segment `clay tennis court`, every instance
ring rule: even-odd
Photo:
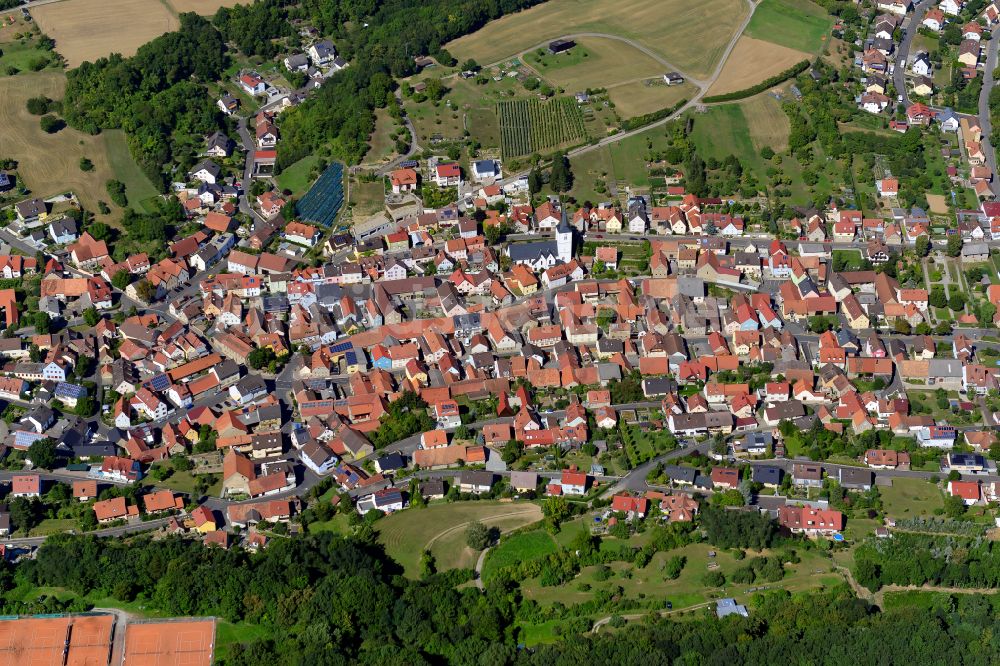
[[[215,620],[185,620],[169,622],[149,622],[129,623],[125,633],[124,663],[130,666],[210,666],[213,658],[215,631]]]
[[[24,618],[0,621],[0,666],[102,666],[108,664],[113,623],[113,617],[108,615],[43,618]]]

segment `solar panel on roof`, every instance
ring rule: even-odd
[[[152,377],[147,383],[148,389],[155,391],[162,391],[167,389],[170,385],[170,380],[168,374],[162,373]]]
[[[335,219],[344,200],[343,182],[343,165],[338,162],[334,162],[327,168],[308,192],[296,205],[296,213],[301,220],[317,223],[329,228]]]
[[[353,344],[349,341],[345,341],[331,346],[330,351],[335,354],[345,353],[353,348]]]

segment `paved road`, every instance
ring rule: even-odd
[[[167,524],[169,517],[133,523],[122,526],[102,529],[86,533],[89,535],[99,537],[113,537],[159,529]],[[40,546],[45,540],[47,536],[15,538],[0,540],[0,545],[9,546]]]
[[[910,48],[912,41],[920,26],[926,11],[934,5],[934,0],[924,0],[915,5],[913,12],[909,14],[903,25],[903,36],[896,51],[895,66],[893,76],[893,83],[898,95],[903,95],[903,102],[907,107],[911,103],[907,91],[905,75]]]
[[[984,82],[979,101],[979,118],[983,134],[981,143],[987,164],[993,174],[997,174],[997,164],[995,150],[991,143],[991,136],[992,130],[989,103],[990,92],[995,84],[994,71],[997,66],[999,38],[995,37],[988,41],[987,50],[987,57],[984,70]],[[995,195],[1000,193],[1000,181],[995,176],[989,187]]]

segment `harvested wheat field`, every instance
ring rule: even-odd
[[[645,82],[632,82],[608,88],[608,96],[615,105],[616,110],[621,118],[631,118],[674,106],[683,99],[690,100],[696,93],[697,89],[693,85],[686,83],[682,85],[666,86],[657,80],[649,84]]]
[[[192,12],[206,16],[213,16],[220,7],[232,7],[238,4],[249,4],[248,0],[167,0],[176,13]]]
[[[84,207],[97,212],[97,199],[110,200],[106,193],[106,181],[115,177],[110,164],[104,135],[92,136],[67,127],[54,134],[47,134],[41,130],[38,116],[31,115],[26,109],[26,99],[40,94],[53,99],[62,99],[66,77],[60,72],[43,72],[34,74],[0,78],[0,123],[5,129],[3,144],[3,155],[17,160],[19,175],[34,196],[47,197],[72,190],[78,195]],[[94,164],[94,169],[87,173],[78,168],[82,157],[88,157]],[[115,218],[119,215],[112,203]]]
[[[743,36],[739,40],[726,62],[720,76],[709,90],[707,95],[717,95],[745,89],[757,84],[772,76],[776,75],[802,61],[812,57],[807,53],[768,42]]]
[[[790,122],[779,101],[767,94],[761,94],[747,100],[741,104],[744,116],[746,120],[751,140],[755,148],[759,149],[768,146],[778,153],[787,149],[790,129]]]
[[[55,40],[57,52],[63,55],[70,67],[75,67],[85,61],[92,61],[115,52],[127,56],[133,55],[139,47],[160,35],[178,28],[179,22],[163,3],[153,0],[67,0],[62,2],[34,7],[31,12],[35,20],[44,33]]]

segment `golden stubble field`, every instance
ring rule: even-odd
[[[633,40],[654,51],[688,76],[703,77],[711,73],[733,35],[749,11],[745,0],[574,0],[550,0],[529,9],[492,21],[480,30],[450,42],[445,47],[460,61],[473,57],[482,65],[497,62],[549,40],[565,35],[585,33],[611,34]]]
[[[742,35],[727,60],[719,77],[708,91],[708,95],[716,95],[746,89],[775,75],[812,56],[806,53],[769,42],[748,37]]]
[[[2,145],[2,155],[19,161],[18,173],[34,196],[46,197],[72,190],[78,195],[86,209],[97,212],[97,199],[105,200],[117,212],[106,193],[106,181],[114,177],[109,159],[105,135],[92,136],[67,127],[54,134],[47,134],[40,129],[39,118],[26,111],[26,100],[31,97],[43,95],[53,99],[62,99],[66,76],[60,72],[49,71],[0,78],[0,123],[5,129]],[[78,168],[81,157],[86,157],[94,163],[94,169],[87,173]]]
[[[56,41],[56,51],[63,55],[70,67],[75,67],[85,61],[92,61],[112,53],[120,53],[126,56],[133,55],[139,47],[162,34],[176,29],[179,25],[177,17],[163,4],[156,0],[67,0],[60,2],[34,7],[31,12],[42,31]],[[183,0],[182,4],[196,4],[191,0]]]
[[[201,15],[208,16],[214,15],[220,7],[232,7],[238,4],[249,4],[247,0],[168,0],[171,7],[178,13],[193,12]]]

